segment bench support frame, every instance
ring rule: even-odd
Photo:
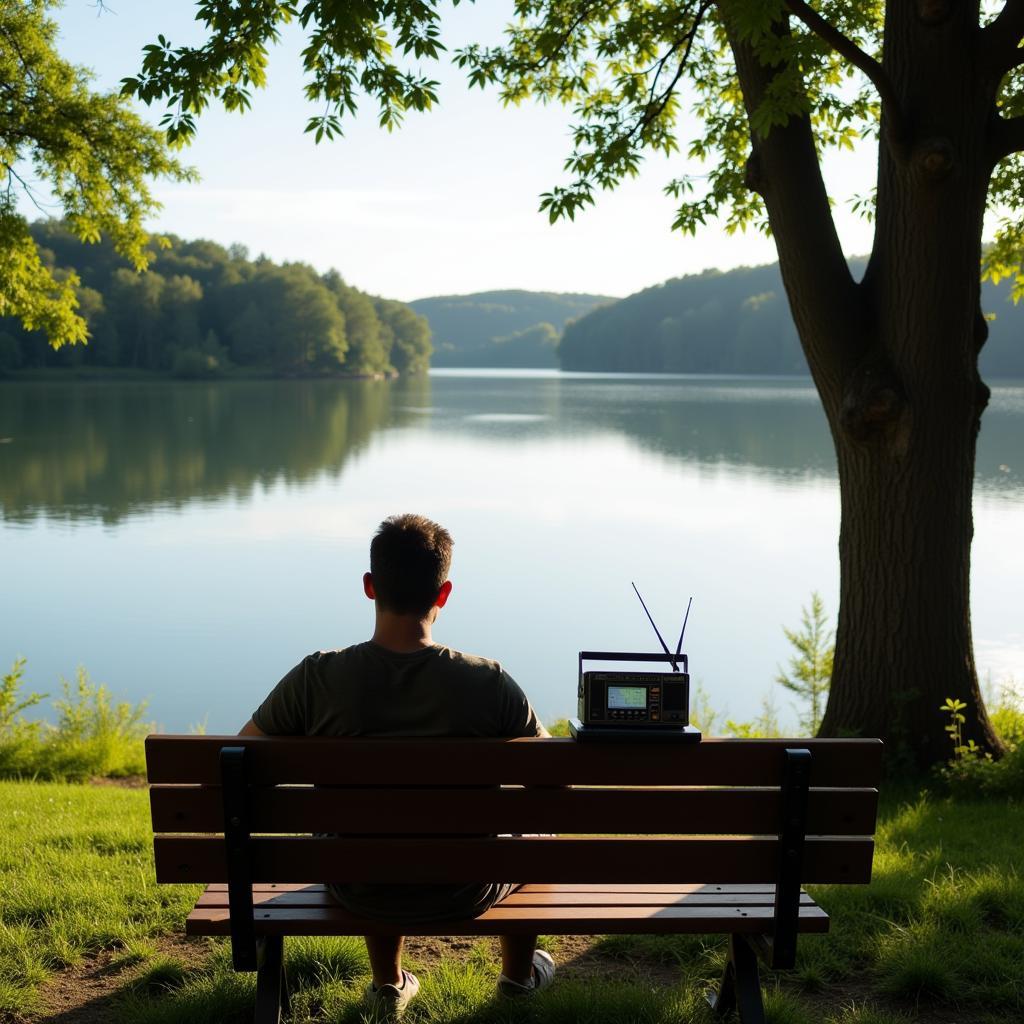
[[[779,862],[777,870],[773,930],[770,939],[766,940],[770,950],[770,958],[766,958],[767,965],[774,969],[791,969],[795,963],[800,907],[801,878],[805,841],[810,776],[812,759],[810,750],[803,748],[787,748],[784,752],[784,764],[781,785],[781,803],[782,817],[779,835]]]
[[[729,938],[729,955],[718,990],[707,995],[707,1000],[716,1015],[723,1017],[737,1010],[742,1024],[766,1024],[759,975],[757,953],[742,934],[732,934]]]
[[[246,767],[246,746],[226,746],[220,749],[220,767],[223,799],[225,848],[228,872],[228,888],[233,968],[239,972],[250,972],[259,970],[259,952],[257,948],[252,890],[251,841],[251,821],[249,793]]]
[[[257,973],[256,1002],[254,1020],[256,1024],[280,1024],[282,1015],[290,1012],[290,1001],[283,956],[284,936],[268,936],[258,941],[259,963]]]
[[[759,977],[758,956],[773,969],[791,969],[795,964],[799,920],[800,880],[805,840],[811,753],[805,748],[787,748],[784,752],[785,759],[781,786],[782,820],[779,834],[780,846],[775,898],[773,931],[771,936],[731,934],[729,941],[729,955],[718,990],[708,994],[707,1000],[717,1016],[726,1016],[736,1009],[743,1024],[764,1024],[765,1018]]]
[[[284,936],[256,936],[252,890],[251,845],[251,820],[245,746],[226,746],[219,751],[224,810],[225,844],[228,869],[228,896],[231,926],[232,960],[235,971],[257,973],[255,1024],[280,1024],[282,1013],[288,1014],[290,1005],[283,955]]]

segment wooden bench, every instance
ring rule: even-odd
[[[285,935],[407,934],[412,935],[723,933],[730,935],[728,965],[712,1004],[720,1014],[736,1008],[745,1024],[764,1021],[757,961],[782,969],[793,966],[798,932],[826,932],[829,916],[801,889],[801,883],[866,883],[870,880],[882,744],[876,740],[705,740],[699,744],[578,744],[570,740],[256,738],[153,735],[146,740],[157,879],[166,883],[209,883],[185,924],[190,935],[230,935],[236,971],[257,971],[256,1022],[276,1022],[289,1004],[282,949]],[[334,904],[321,883],[342,880],[372,882],[528,881],[524,887],[477,919],[403,926],[355,917]],[[561,833],[557,836],[507,836],[502,833]],[[309,835],[348,830],[356,837]]]

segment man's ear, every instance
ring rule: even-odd
[[[448,580],[441,586],[436,600],[435,601],[435,606],[439,608],[443,608],[447,601],[452,589],[452,582]]]
[[[363,587],[365,596],[371,600],[375,600],[376,596],[371,573],[366,571],[363,576]]]

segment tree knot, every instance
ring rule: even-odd
[[[923,141],[915,148],[914,162],[921,175],[928,181],[937,182],[945,179],[955,167],[955,150],[949,139],[938,137],[933,137]]]
[[[765,185],[760,154],[755,148],[748,157],[745,165],[744,184],[747,189],[757,194],[764,195]]]
[[[866,445],[877,445],[888,449],[891,455],[898,458],[905,453],[909,443],[910,423],[910,412],[903,387],[887,364],[872,360],[863,364],[851,374],[845,387],[840,411],[840,421],[843,429],[853,440]]]
[[[916,0],[917,17],[921,23],[931,26],[939,25],[948,19],[952,10],[951,0]]]

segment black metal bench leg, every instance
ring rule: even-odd
[[[737,1009],[740,1021],[744,1024],[765,1024],[765,1020],[756,952],[742,935],[732,934],[729,941],[729,955],[718,991],[708,994],[707,1000],[717,1016],[725,1016]]]
[[[712,1010],[719,1016],[726,1016],[732,1012],[736,1004],[735,978],[733,965],[731,959],[727,959],[721,980],[717,990],[707,990],[706,999]]]
[[[255,1024],[280,1024],[282,1013],[287,1014],[290,1010],[290,1002],[284,965],[282,936],[270,936],[259,941],[259,965],[257,973]]]

